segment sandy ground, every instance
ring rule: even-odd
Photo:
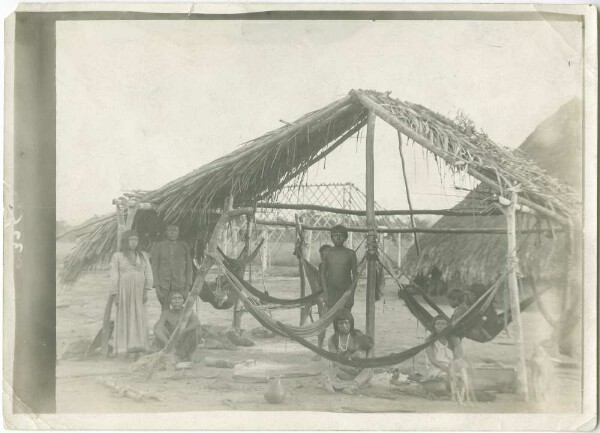
[[[450,400],[430,400],[418,395],[409,388],[399,388],[386,383],[384,372],[359,397],[340,394],[333,396],[318,386],[317,375],[328,368],[328,361],[314,361],[312,352],[297,344],[279,337],[264,339],[251,337],[256,343],[254,347],[240,348],[234,351],[198,349],[197,361],[207,356],[238,361],[253,359],[256,365],[250,367],[240,366],[235,369],[209,368],[198,362],[188,371],[161,370],[150,381],[128,371],[132,361],[97,356],[84,360],[59,360],[57,366],[57,411],[62,413],[195,411],[204,410],[299,410],[343,412],[371,411],[392,412],[579,412],[580,407],[581,377],[579,368],[553,362],[547,401],[543,403],[519,402],[514,395],[497,393],[495,402],[461,406]],[[69,344],[82,339],[91,340],[100,328],[109,285],[108,272],[98,272],[87,275],[67,290],[59,290],[57,297],[57,351],[59,359]],[[392,281],[388,280],[384,299],[376,304],[376,348],[378,356],[408,348],[421,342],[426,333],[398,298]],[[490,361],[497,361],[508,366],[516,365],[516,349],[508,335],[504,332],[492,342],[483,344],[465,340],[464,351],[471,363],[475,365]],[[287,394],[283,404],[271,405],[264,400],[265,383],[245,383],[233,377],[239,375],[253,375],[258,376],[294,373],[295,377],[281,379]],[[271,295],[282,297],[297,297],[299,293],[299,278],[291,276],[296,271],[289,269],[272,270],[265,284]],[[523,314],[527,354],[531,353],[534,344],[550,336],[550,328],[539,313],[533,308]],[[219,311],[199,301],[197,311],[202,324],[230,327],[232,315],[231,310]],[[141,401],[117,395],[100,382],[107,380],[148,394],[150,398]],[[365,314],[365,281],[361,281],[355,299],[356,328],[364,330]],[[424,352],[398,366],[404,373],[424,372]],[[287,323],[298,324],[299,310],[277,310],[272,313],[275,318]],[[160,308],[154,293],[150,293],[148,307],[151,326],[158,319]],[[250,314],[243,314],[243,329],[249,330],[259,326]],[[262,287],[261,277],[254,281],[257,287]]]

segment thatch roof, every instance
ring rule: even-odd
[[[211,209],[222,208],[225,197],[232,193],[236,200],[235,205],[251,204],[259,200],[276,200],[278,189],[290,182],[301,184],[307,169],[325,156],[365,125],[368,111],[374,107],[383,114],[412,135],[422,144],[458,172],[476,173],[493,179],[503,188],[519,183],[523,190],[522,196],[544,209],[565,216],[578,206],[576,194],[547,175],[538,167],[524,157],[494,143],[484,134],[475,130],[472,124],[455,122],[419,105],[391,98],[389,94],[359,90],[350,92],[348,96],[289,124],[242,145],[239,149],[200,168],[154,191],[143,194],[142,201],[155,204],[156,211],[138,212],[134,225],[142,237],[142,248],[147,247],[156,239],[163,222],[177,223],[181,228],[182,236],[196,246],[196,252],[201,252],[216,219]],[[106,264],[115,250],[116,234],[116,219],[106,221],[83,237],[66,260],[62,280],[67,283],[74,281],[84,271]]]
[[[430,275],[434,269],[440,272],[441,278],[452,287],[464,287],[474,284],[490,285],[496,279],[505,266],[507,251],[507,236],[495,235],[461,235],[427,234],[419,235],[420,257],[413,246],[407,253],[403,262],[403,270],[410,274]],[[552,116],[540,124],[515,153],[524,153],[548,172],[576,191],[581,192],[581,118],[581,100],[574,99],[563,106]],[[565,253],[565,237],[559,234],[553,239],[537,235],[519,235],[517,241],[521,246],[519,252],[519,267],[524,276],[558,277],[564,269]],[[504,216],[468,217],[455,217],[447,216],[440,219],[433,227],[438,228],[458,227],[495,228],[506,226]],[[488,208],[492,191],[481,184],[453,209],[462,210],[480,210]],[[518,220],[521,228],[530,227],[536,223],[535,219],[519,213]],[[541,221],[542,227],[548,227],[548,221]]]

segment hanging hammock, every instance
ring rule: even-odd
[[[501,313],[495,313],[495,317],[487,317],[487,319],[482,319],[483,323],[483,328],[488,335],[476,332],[470,332],[466,335],[457,335],[461,338],[465,337],[472,340],[483,343],[491,341],[504,329],[506,325],[512,321],[512,313],[509,309]],[[404,301],[409,310],[428,331],[433,332],[433,327],[432,323],[434,316],[429,313],[416,299],[397,279],[386,266],[382,264],[385,269],[399,286],[398,296]],[[524,310],[532,304],[540,296],[537,293],[520,302],[520,311]],[[427,297],[426,301],[429,300],[428,305],[436,305],[423,291],[419,290],[423,297]],[[435,310],[449,320],[451,319],[436,306]],[[503,274],[495,284],[500,284],[505,278],[507,274]],[[478,331],[476,327],[471,331]]]
[[[359,266],[358,275],[354,280],[352,284],[344,293],[341,297],[319,320],[308,325],[298,326],[283,324],[279,325],[284,331],[293,333],[298,336],[305,338],[319,334],[330,326],[336,313],[345,307],[346,302],[350,297],[354,295],[359,279],[366,265],[364,262]],[[253,304],[244,291],[245,288],[244,281],[240,279],[238,275],[229,270],[220,258],[216,262],[223,265],[225,273],[234,289],[244,304],[245,308],[251,312],[260,322],[265,321],[269,321],[274,324],[270,316],[265,313],[260,307]]]
[[[501,284],[495,284],[474,303],[463,316],[441,333],[433,336],[428,341],[405,351],[384,356],[358,360],[338,359],[338,355],[318,347],[292,331],[290,326],[274,320],[250,302],[247,296],[240,287],[241,283],[236,275],[225,267],[225,275],[229,278],[233,288],[237,293],[245,307],[257,320],[261,325],[275,333],[291,339],[327,359],[358,368],[371,368],[389,366],[398,364],[414,356],[441,337],[459,333],[465,333],[480,321],[493,300]],[[219,264],[223,264],[221,258],[215,255],[214,259]]]
[[[304,297],[293,299],[287,299],[277,298],[261,291],[253,286],[248,282],[239,277],[235,267],[231,265],[230,259],[221,252],[219,252],[222,258],[218,258],[221,265],[230,273],[236,276],[236,279],[243,287],[247,291],[253,296],[257,298],[262,304],[274,304],[289,307],[309,307],[315,304],[322,292],[314,293]]]

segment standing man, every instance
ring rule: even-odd
[[[186,298],[191,288],[192,282],[192,264],[190,251],[188,245],[184,242],[178,240],[179,232],[178,226],[170,223],[166,228],[166,239],[155,244],[152,251],[151,261],[154,278],[154,283],[157,296],[163,311],[169,310],[169,298],[172,291],[178,291]]]
[[[353,280],[357,277],[357,258],[354,250],[345,247],[344,243],[348,237],[348,231],[343,225],[336,225],[331,230],[331,236],[334,246],[325,250],[322,254],[322,263],[320,267],[320,280],[321,286],[324,290],[324,298],[327,309],[332,308],[345,292],[352,284]],[[350,311],[354,303],[354,295],[346,301],[345,308]]]

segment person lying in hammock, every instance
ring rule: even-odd
[[[476,295],[474,299],[469,297],[468,292],[466,293],[457,289],[453,289],[448,296],[450,306],[455,309],[451,317],[451,323],[453,324],[468,311],[471,305],[478,299]],[[476,341],[488,341],[494,338],[486,331],[486,321],[482,319],[468,332],[467,337]],[[487,314],[493,314],[494,318],[496,315],[491,306],[491,313],[489,309]]]
[[[343,358],[354,360],[361,358],[365,358],[374,345],[373,340],[368,336],[358,330],[354,329],[354,319],[350,311],[342,309],[337,313],[333,322],[334,329],[334,333],[329,340],[329,351],[337,354],[338,358]],[[361,388],[368,384],[371,379],[373,374],[371,369],[360,369],[334,362],[333,361],[331,371],[323,377],[322,382],[323,386],[330,392],[341,391],[348,394],[355,395],[359,394]]]
[[[162,312],[160,318],[154,327],[155,344],[161,349],[166,346],[179,321],[183,313],[184,297],[180,292],[172,291],[169,297],[170,305],[170,309]],[[181,362],[190,361],[193,354],[196,349],[201,333],[200,323],[196,315],[192,312],[186,326],[182,332],[174,352]]]
[[[482,334],[489,339],[492,339],[492,335],[497,333],[500,326],[502,326],[498,318],[499,317],[496,311],[491,304],[480,322],[476,325],[475,330],[480,330]],[[472,289],[466,291],[465,296],[465,302],[468,308],[475,303],[480,296]],[[480,292],[484,291],[484,287],[481,287]]]
[[[448,337],[441,337],[425,349],[426,355],[426,359],[427,375],[428,379],[432,379],[449,380],[448,374],[451,363],[455,360],[462,358],[462,352],[461,339],[451,335]],[[433,320],[434,333],[430,334],[430,338],[446,329],[450,324],[447,318],[442,315],[438,315]]]

